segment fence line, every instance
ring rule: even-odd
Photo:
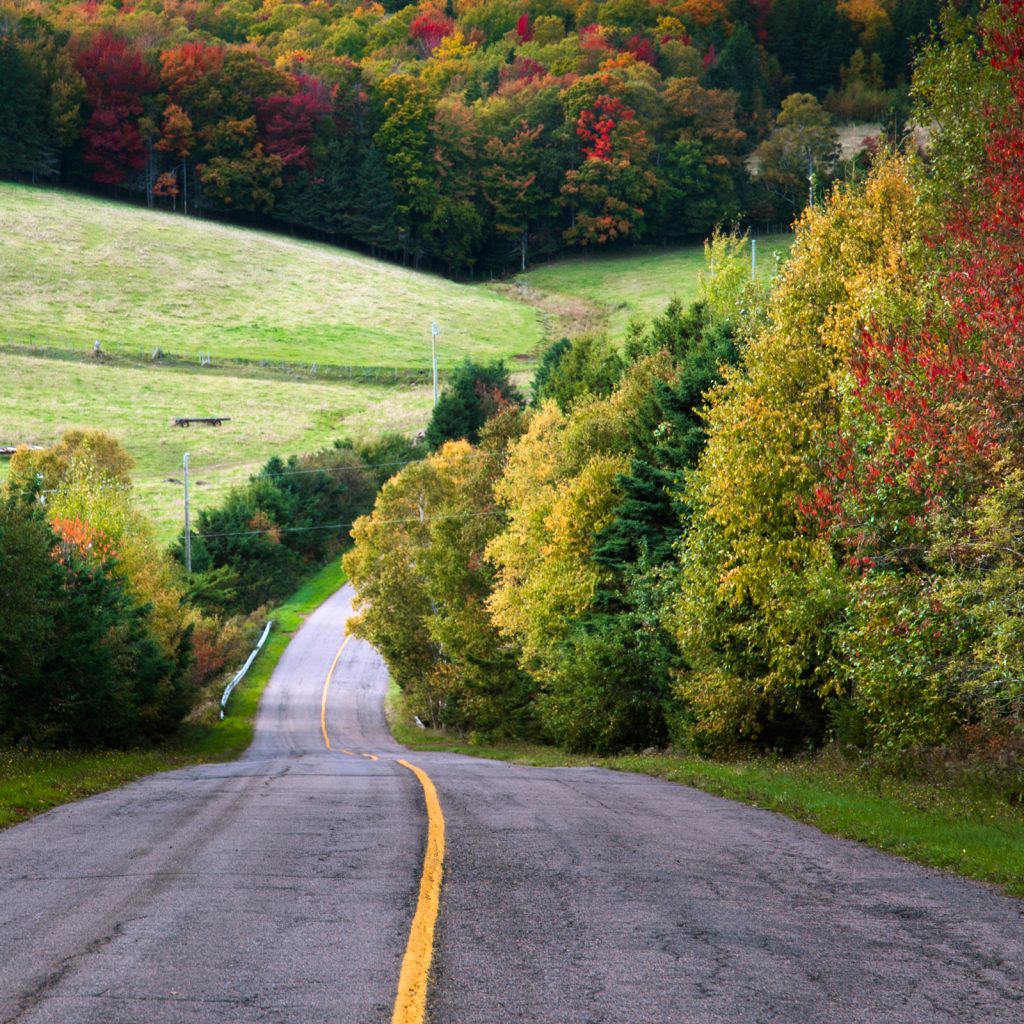
[[[240,358],[220,358],[208,352],[189,356],[167,352],[158,348],[150,351],[103,351],[99,360],[107,365],[146,366],[158,365],[176,369],[191,367],[203,370],[242,371],[257,374],[262,370],[289,377],[321,381],[336,380],[357,383],[379,383],[413,385],[430,384],[433,370],[390,366],[349,366]],[[93,361],[96,357],[92,349],[65,348],[59,345],[36,342],[22,342],[0,339],[0,354],[7,353],[64,361],[83,362]],[[441,370],[442,379],[447,374]]]

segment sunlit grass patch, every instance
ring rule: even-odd
[[[631,317],[648,319],[662,312],[670,299],[677,298],[686,306],[698,297],[699,274],[706,269],[703,245],[692,245],[669,249],[644,249],[561,259],[531,270],[517,278],[526,288],[587,303],[591,309],[586,316],[578,310],[569,310],[564,314],[590,329],[604,328],[615,338],[621,338]],[[792,243],[792,235],[774,235],[756,239],[758,276],[775,274],[778,260],[784,259]]]
[[[452,368],[468,355],[482,360],[510,356],[536,348],[541,336],[536,311],[479,285],[458,284],[436,275],[413,271],[332,246],[28,186],[0,182],[0,291],[4,296],[0,342],[37,343],[60,348],[90,349],[96,338],[110,352],[150,353],[155,348],[179,355],[278,360],[346,366],[430,367],[431,322],[442,326],[439,363]]]
[[[191,454],[193,511],[221,504],[229,487],[242,483],[271,457],[316,451],[340,437],[364,441],[391,430],[409,434],[427,425],[432,402],[431,387],[401,387],[268,377],[259,378],[167,369],[103,365],[99,363],[46,359],[0,352],[0,368],[5,382],[0,391],[0,444],[52,444],[67,428],[85,426],[103,430],[115,436],[136,462],[133,476],[138,506],[153,520],[162,539],[168,541],[182,528],[182,488],[167,481],[180,476],[183,453]],[[218,427],[173,428],[171,419],[180,416],[228,416],[231,420]]]

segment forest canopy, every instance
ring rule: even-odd
[[[643,241],[660,244],[705,236],[714,225],[743,218],[787,224],[837,171],[833,119],[877,122],[891,133],[902,128],[912,55],[938,16],[939,0],[466,0],[395,3],[174,0],[33,0],[0,6],[0,175],[104,190],[168,208],[281,225],[451,273],[525,267],[527,260],[564,251]]]

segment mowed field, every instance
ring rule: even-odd
[[[0,341],[86,350],[97,338],[108,352],[151,353],[155,347],[172,354],[219,359],[269,359],[326,365],[430,368],[431,323],[440,325],[439,363],[448,368],[469,356],[486,360],[536,351],[543,338],[536,309],[481,286],[462,285],[324,245],[27,186],[0,183]]]
[[[193,481],[203,481],[192,490],[194,508],[220,504],[228,487],[243,481],[271,456],[313,452],[339,438],[371,438],[388,429],[411,433],[427,423],[432,399],[430,387],[397,387],[244,376],[185,369],[113,366],[91,361],[67,361],[0,352],[0,445],[22,443],[49,445],[67,428],[85,426],[101,429],[116,437],[136,461],[133,476],[139,507],[155,522],[161,539],[169,541],[181,526],[182,488],[165,480],[181,476],[182,454],[189,452]],[[229,416],[231,421],[219,427],[171,427],[171,418],[183,416]],[[6,472],[6,462],[0,462],[0,475]]]

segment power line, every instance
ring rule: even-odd
[[[425,457],[398,461],[342,466],[333,466],[299,470],[288,470],[281,472],[258,472],[250,475],[245,482],[262,479],[274,480],[285,477],[323,473],[327,474],[368,469],[401,467],[425,461]],[[166,478],[162,477],[137,476],[133,478],[133,482],[165,482]],[[225,489],[243,485],[243,483],[205,484],[206,489]],[[474,450],[460,456],[476,458],[494,457],[491,453]]]
[[[203,539],[213,539],[270,534],[350,529],[356,524],[353,522],[295,527],[273,527],[265,529],[196,534]],[[487,517],[504,517],[506,513],[502,509],[484,512],[437,515],[412,516],[407,518],[383,520],[373,520],[377,525],[397,525],[409,523],[417,523],[424,525],[432,521],[465,520]]]

